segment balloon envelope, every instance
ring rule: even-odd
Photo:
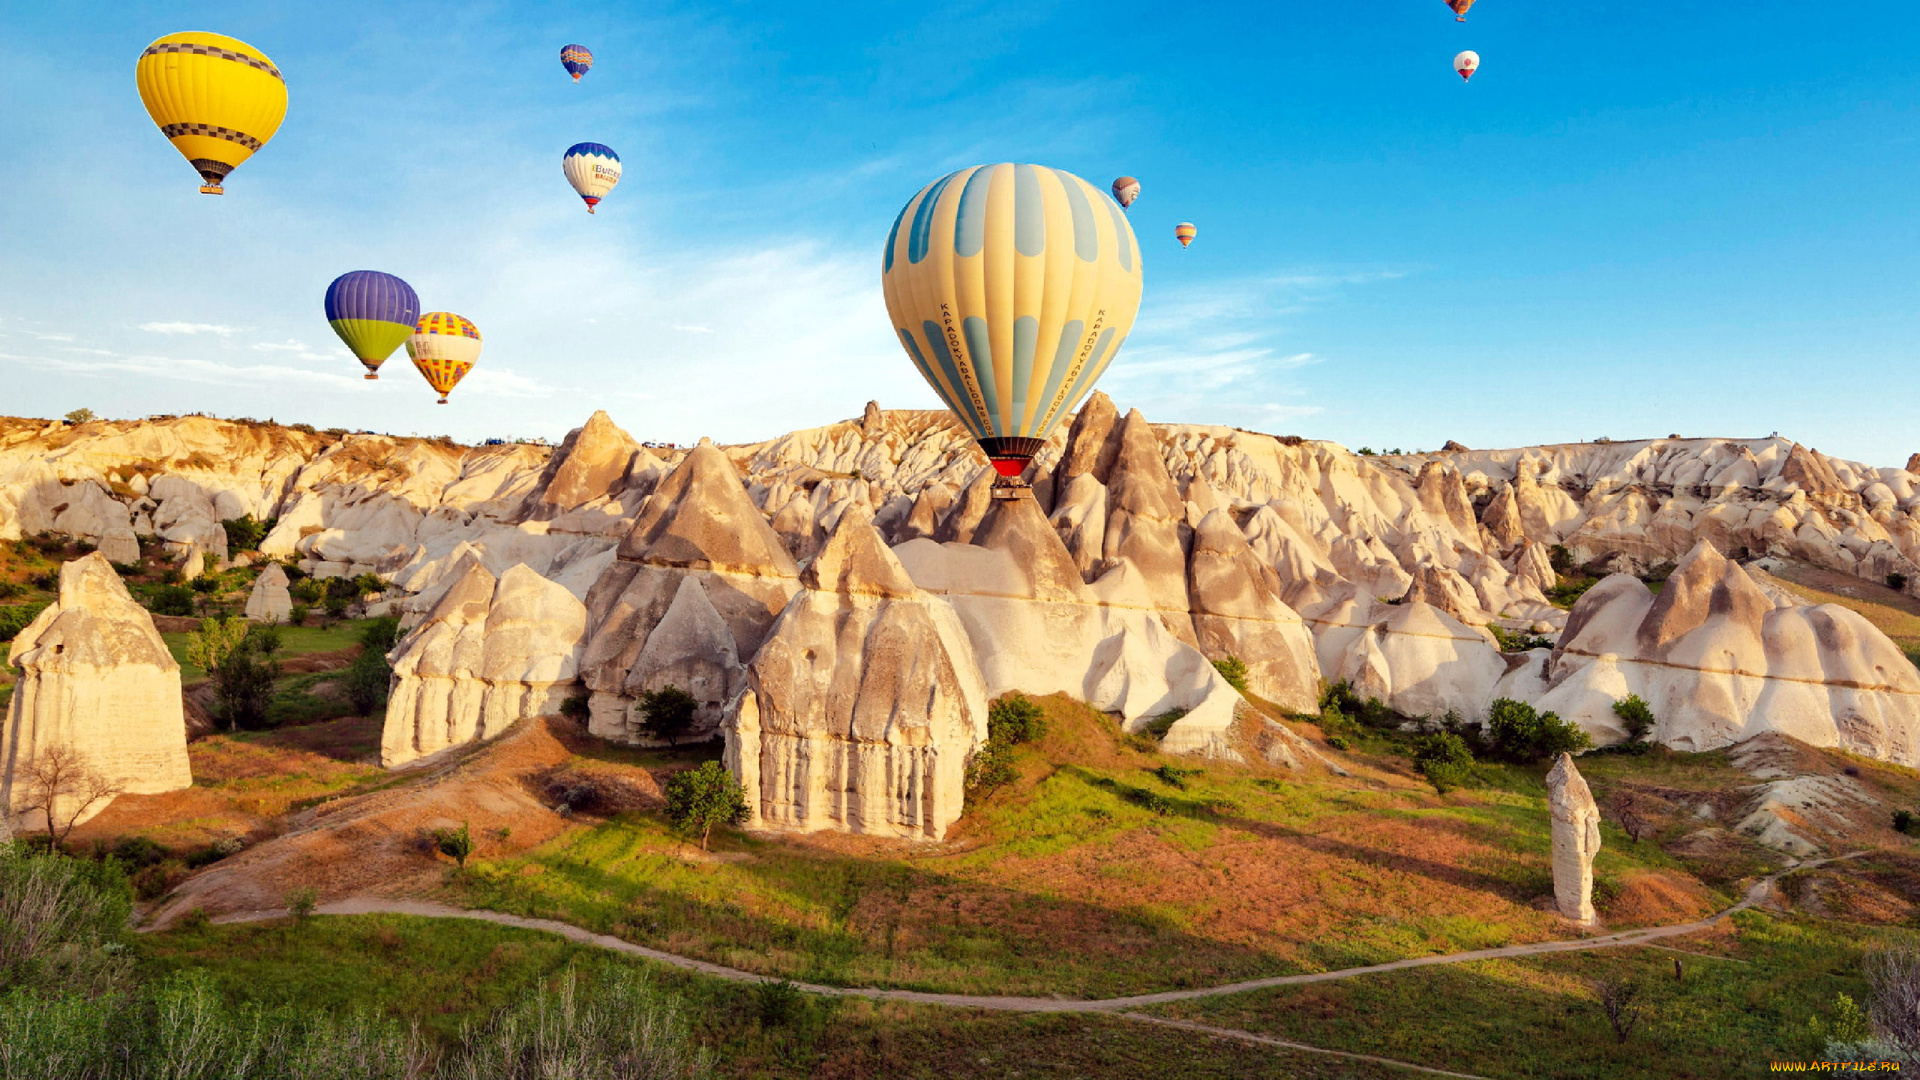
[[[1480,65],[1480,57],[1476,52],[1469,50],[1460,52],[1454,59],[1453,64],[1455,70],[1465,79],[1469,80]]]
[[[1456,21],[1464,22],[1466,14],[1476,0],[1443,0],[1456,15]]]
[[[327,289],[324,302],[326,317],[335,332],[367,369],[366,379],[378,379],[377,369],[414,331],[419,314],[420,303],[414,290],[399,277],[376,271],[353,271],[336,278]]]
[[[1184,222],[1176,225],[1175,230],[1175,235],[1183,248],[1188,246],[1197,234],[1197,229],[1193,224]]]
[[[450,312],[430,312],[420,318],[416,331],[406,341],[409,356],[429,385],[440,394],[439,404],[446,404],[448,394],[474,366],[481,352],[481,336],[471,320]]]
[[[568,44],[561,49],[561,59],[563,66],[576,83],[591,68],[593,61],[592,53],[583,45],[575,44]]]
[[[1002,476],[1017,476],[1062,418],[1086,395],[1122,345],[1138,311],[1143,283],[1139,246],[1124,213],[1104,192],[1071,173],[1030,164],[996,164],[962,169],[930,184],[909,200],[894,223],[883,254],[883,288],[891,322],[912,363],[982,447]]]
[[[594,212],[598,203],[619,181],[621,174],[621,163],[617,153],[602,144],[583,142],[570,147],[563,157],[563,170],[569,182],[585,202],[590,213]]]
[[[152,120],[202,177],[202,193],[223,194],[223,178],[271,140],[285,116],[288,92],[281,72],[261,51],[232,37],[202,32],[168,34],[149,45],[136,64],[136,84]]]
[[[1112,192],[1114,197],[1123,208],[1129,208],[1140,193],[1141,187],[1138,180],[1130,176],[1123,176],[1116,179],[1112,185]]]

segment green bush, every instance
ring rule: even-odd
[[[289,587],[289,594],[294,599],[309,604],[321,603],[326,594],[326,589],[324,584],[321,580],[309,577],[297,581]]]
[[[195,600],[193,590],[187,587],[176,584],[163,584],[152,589],[146,596],[148,609],[157,614],[180,617],[191,616],[194,612]]]
[[[1188,787],[1187,779],[1201,774],[1203,770],[1195,768],[1183,768],[1169,764],[1164,764],[1150,771],[1154,776],[1162,782],[1173,788],[1184,790]]]
[[[1631,694],[1625,698],[1615,701],[1610,707],[1627,732],[1627,743],[1644,749],[1657,722],[1648,704],[1637,695]]]
[[[583,691],[568,696],[562,703],[560,707],[560,714],[564,717],[582,722],[587,721],[591,714],[590,702],[591,698],[589,693]]]
[[[1044,737],[1047,729],[1047,718],[1041,706],[1018,692],[1013,692],[990,704],[988,718],[989,740],[1011,744],[1034,743]]]
[[[1475,761],[1472,751],[1460,735],[1449,730],[1422,736],[1415,743],[1413,756],[1416,766],[1441,795],[1453,789],[1468,785],[1472,778],[1472,771]]]
[[[1237,691],[1244,694],[1248,691],[1247,679],[1249,671],[1246,665],[1236,656],[1229,655],[1226,659],[1213,661],[1213,665],[1227,683]]]
[[[666,783],[666,809],[670,820],[685,833],[699,833],[703,850],[707,849],[712,826],[719,824],[734,824],[746,818],[747,806],[745,789],[718,761],[707,761],[697,768],[676,773]]]
[[[288,624],[295,627],[304,626],[311,613],[309,604],[298,603],[290,605]]]
[[[107,992],[125,980],[132,970],[127,945],[133,896],[124,870],[118,860],[81,860],[54,852],[29,850],[24,843],[0,844],[0,996],[15,992],[50,992],[89,995]],[[9,1045],[4,1025],[0,1025],[0,1048]]]
[[[1488,628],[1495,638],[1501,652],[1522,652],[1538,648],[1552,649],[1555,644],[1551,639],[1523,631],[1508,630],[1496,624],[1489,624]]]
[[[1501,759],[1518,763],[1535,763],[1554,757],[1563,752],[1576,753],[1592,748],[1591,737],[1575,724],[1560,720],[1555,712],[1539,713],[1530,705],[1509,699],[1499,699],[1492,703],[1487,730],[1487,739],[1491,753]]]
[[[224,619],[207,619],[187,639],[188,660],[206,670],[215,689],[214,715],[226,730],[253,730],[265,727],[275,692],[274,683],[279,674],[278,665],[264,658],[261,649],[264,640],[255,636],[256,628],[239,615]]]
[[[10,642],[34,620],[49,605],[44,602],[25,604],[0,606],[0,642]]]
[[[1376,698],[1361,699],[1348,682],[1343,680],[1327,685],[1320,698],[1322,728],[1342,729],[1356,725],[1384,730],[1390,730],[1399,727],[1399,719],[1385,703]]]
[[[1911,836],[1920,835],[1920,816],[1916,816],[1914,812],[1906,809],[1898,809],[1892,813],[1892,826],[1896,831]]]
[[[968,795],[983,798],[990,796],[997,789],[1017,779],[1018,773],[1012,761],[1012,746],[989,739],[969,760],[966,766],[964,784]]]
[[[28,588],[24,583],[7,581],[0,581],[0,600],[9,600],[16,599],[26,594]]]
[[[269,530],[269,525],[255,520],[250,514],[239,518],[222,520],[222,525],[225,531],[230,552],[256,551]]]
[[[343,672],[339,680],[340,689],[357,716],[370,716],[385,700],[389,692],[393,670],[382,652],[363,651]]]
[[[660,690],[644,692],[640,697],[641,729],[651,737],[666,740],[671,748],[693,728],[697,717],[698,701],[688,693],[671,685]]]
[[[433,830],[431,835],[439,852],[455,859],[458,865],[463,869],[466,858],[470,857],[474,850],[474,842],[467,822],[463,821],[458,829],[445,828]]]
[[[392,651],[398,641],[400,634],[399,618],[392,616],[381,616],[369,621],[362,632],[360,642],[365,650],[384,654]]]

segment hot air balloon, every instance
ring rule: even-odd
[[[264,53],[234,38],[200,31],[166,35],[149,45],[136,64],[137,89],[153,121],[203,178],[202,194],[223,194],[223,178],[271,140],[285,116],[288,92],[282,74]]]
[[[1467,50],[1459,53],[1454,59],[1453,64],[1454,68],[1464,80],[1469,80],[1480,65],[1480,57],[1475,51]]]
[[[569,148],[563,158],[563,170],[569,182],[585,202],[589,213],[593,213],[598,203],[619,181],[621,174],[621,164],[618,155],[607,146],[584,141]]]
[[[1141,188],[1139,181],[1131,176],[1123,176],[1116,179],[1112,185],[1113,198],[1124,208],[1129,208],[1139,195]]]
[[[998,164],[961,169],[926,186],[904,206],[889,235],[883,257],[883,288],[891,322],[913,364],[981,446],[1002,478],[1018,477],[1061,419],[1085,396],[1120,348],[1136,316],[1143,288],[1139,246],[1123,211],[1103,191],[1067,172],[1030,164]]]
[[[578,44],[568,44],[561,49],[561,60],[564,68],[571,75],[574,82],[578,83],[581,77],[591,68],[593,61],[592,53],[585,46]]]
[[[337,334],[366,368],[366,379],[375,380],[380,366],[414,331],[420,308],[417,294],[408,284],[396,276],[376,271],[352,271],[335,279],[327,289],[324,304],[327,319]]]
[[[1196,227],[1191,223],[1183,222],[1176,225],[1175,230],[1175,235],[1182,247],[1186,248],[1196,236],[1197,232]]]
[[[430,312],[420,318],[416,331],[406,340],[407,350],[415,366],[433,389],[440,394],[438,404],[448,404],[447,395],[473,367],[481,352],[481,337],[475,325],[464,317],[448,312]]]
[[[1456,22],[1466,22],[1465,16],[1475,0],[1443,0],[1456,15]]]

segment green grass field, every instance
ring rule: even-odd
[[[316,653],[335,652],[359,645],[361,635],[371,620],[343,620],[324,627],[310,626],[280,628],[282,646],[275,659],[284,659]],[[191,683],[205,678],[205,671],[189,662],[187,655],[188,632],[169,632],[161,635],[175,659],[180,664],[183,683]]]
[[[1105,996],[1363,964],[1564,936],[1568,930],[1534,902],[1551,891],[1549,823],[1538,769],[1500,772],[1507,787],[1437,796],[1430,788],[1327,778],[1299,780],[1273,770],[1213,763],[1170,782],[1154,769],[1194,765],[1131,746],[1103,716],[1051,699],[1055,734],[1022,754],[1023,779],[977,806],[945,847],[843,837],[803,841],[724,834],[707,857],[673,833],[659,814],[631,813],[564,836],[519,857],[476,861],[448,887],[452,902],[567,921],[659,948],[764,973],[832,984],[893,986],[936,991]],[[1596,870],[1603,883],[1685,871],[1653,845],[1631,845],[1610,829]]]
[[[570,965],[589,971],[615,963],[646,968],[655,984],[680,996],[697,1039],[720,1056],[719,1075],[732,1078],[812,1077],[833,1080],[1020,1078],[1043,1080],[1094,1077],[1128,1080],[1177,1076],[1194,1080],[1386,1080],[1406,1072],[1322,1056],[1216,1040],[1118,1018],[1053,1015],[1030,1016],[899,1004],[823,999],[737,985],[606,954],[545,934],[464,921],[367,916],[315,918],[304,924],[279,923],[212,926],[145,936],[139,942],[145,974],[196,967],[209,973],[233,1002],[254,1001],[333,1011],[367,1009],[421,1024],[422,1031],[442,1041]]]

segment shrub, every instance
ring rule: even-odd
[[[1573,568],[1573,563],[1571,553],[1564,545],[1554,544],[1549,547],[1549,559],[1551,567],[1558,574],[1569,574]]]
[[[0,642],[10,642],[34,620],[49,605],[43,602],[27,604],[0,606]]]
[[[1913,811],[1905,809],[1898,809],[1892,813],[1892,826],[1896,831],[1911,836],[1920,836],[1920,816],[1916,816]]]
[[[1333,749],[1340,751],[1347,751],[1350,747],[1349,741],[1340,735],[1327,736],[1326,744]]]
[[[1014,691],[989,706],[989,740],[1015,744],[1035,742],[1044,737],[1047,729],[1047,719],[1041,706],[1018,692]]]
[[[1213,665],[1227,683],[1237,691],[1244,694],[1248,691],[1247,679],[1249,671],[1246,665],[1236,656],[1229,655],[1226,659],[1213,661]]]
[[[184,617],[193,615],[194,607],[194,592],[189,588],[176,584],[164,584],[153,589],[147,596],[147,607],[156,614]]]
[[[395,646],[399,638],[399,618],[392,616],[382,616],[369,621],[361,635],[360,642],[365,650],[384,654],[390,652]]]
[[[0,1000],[16,988],[88,995],[107,991],[130,975],[131,963],[125,948],[133,898],[123,869],[117,861],[78,860],[56,852],[37,852],[17,843],[0,845]]]
[[[325,584],[318,579],[308,577],[297,581],[289,587],[289,593],[292,598],[308,604],[312,604],[320,602],[326,594]]]
[[[1522,652],[1538,648],[1553,649],[1554,643],[1551,639],[1524,631],[1512,631],[1495,624],[1489,624],[1488,628],[1495,638],[1500,652]]]
[[[564,717],[585,723],[591,713],[590,703],[591,699],[589,693],[583,691],[568,696],[562,703],[560,707],[560,713]]]
[[[790,981],[784,980],[762,982],[755,988],[755,997],[759,1019],[763,1027],[785,1026],[800,1016],[804,1010],[805,999],[802,991]]]
[[[392,668],[382,653],[370,650],[362,652],[344,671],[339,680],[340,689],[357,716],[370,716],[385,701],[391,684]]]
[[[302,603],[297,603],[290,606],[289,619],[289,625],[297,627],[304,626],[311,613],[311,609],[309,605]]]
[[[1187,789],[1187,779],[1202,774],[1202,769],[1183,768],[1168,764],[1164,764],[1151,771],[1154,776],[1162,782],[1177,789],[1183,790]]]
[[[997,789],[1017,779],[1018,773],[1012,761],[1012,750],[1009,745],[988,740],[968,761],[965,773],[965,787],[967,794],[983,798],[990,796]]]
[[[1645,746],[1657,721],[1647,703],[1637,695],[1631,694],[1612,703],[1612,711],[1621,721],[1628,734],[1628,743]]]
[[[344,618],[352,604],[352,598],[329,593],[322,602],[324,610],[329,617],[336,619]]]
[[[109,857],[118,860],[128,868],[137,869],[154,865],[164,860],[169,854],[168,850],[146,836],[127,836],[118,840],[109,852]]]
[[[318,903],[318,891],[309,885],[293,890],[286,895],[285,901],[290,917],[297,923],[306,921],[313,915]]]
[[[658,691],[649,691],[642,694],[639,703],[642,718],[640,726],[645,733],[654,738],[664,739],[672,747],[693,728],[697,716],[698,702],[688,693],[671,684]]]
[[[688,833],[699,832],[703,851],[707,848],[713,825],[737,823],[745,818],[747,805],[745,789],[719,762],[707,761],[695,769],[681,771],[670,777],[666,785],[667,814],[675,826]]]
[[[96,420],[96,414],[88,408],[79,408],[65,414],[64,419],[70,424],[83,424]]]
[[[1530,705],[1509,699],[1499,699],[1492,703],[1487,731],[1491,752],[1501,759],[1523,764],[1543,761],[1564,752],[1576,753],[1592,748],[1591,737],[1576,725],[1559,719],[1555,712],[1539,713]]]
[[[1155,792],[1138,789],[1131,789],[1126,793],[1129,800],[1157,815],[1162,816],[1170,815],[1175,809],[1174,804],[1165,796]]]
[[[0,581],[0,600],[10,600],[25,595],[27,588],[23,583],[15,582]]]
[[[267,534],[268,526],[264,523],[257,521],[249,514],[239,518],[222,520],[222,525],[225,531],[230,551],[257,551],[261,542]]]
[[[470,857],[474,850],[474,844],[468,824],[464,820],[458,829],[436,829],[432,831],[431,836],[438,851],[455,859],[458,865],[463,869],[466,858]]]
[[[1471,781],[1474,756],[1464,740],[1456,732],[1444,731],[1423,736],[1414,744],[1414,761],[1428,781],[1442,794],[1454,789],[1465,786]]]

